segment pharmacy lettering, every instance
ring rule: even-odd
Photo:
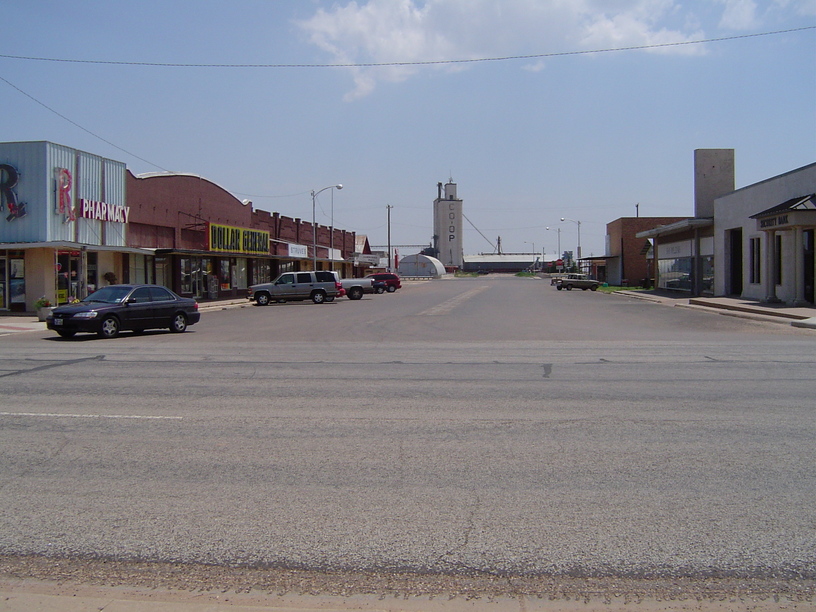
[[[130,207],[106,203],[92,200],[80,199],[80,213],[82,218],[91,219],[108,222],[127,223],[129,218]]]
[[[56,194],[56,204],[55,213],[59,215],[64,215],[64,223],[75,221],[76,217],[75,210],[73,205],[72,188],[73,181],[70,171],[64,168],[55,168],[56,184],[57,191]]]
[[[8,209],[8,214],[5,219],[9,222],[27,215],[26,204],[18,202],[16,193],[13,189],[17,184],[19,176],[18,171],[12,166],[8,164],[0,164],[0,211]]]
[[[264,255],[269,254],[269,232],[247,229],[210,223],[209,228],[209,251],[215,251],[247,254]]]

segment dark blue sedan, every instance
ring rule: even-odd
[[[147,329],[166,328],[173,332],[182,333],[190,325],[197,323],[200,319],[197,302],[193,299],[181,297],[165,287],[157,285],[111,285],[94,292],[79,302],[55,308],[46,320],[47,328],[55,331],[62,337],[69,338],[80,332],[96,333],[102,338],[114,338],[123,330],[131,330],[138,334]]]

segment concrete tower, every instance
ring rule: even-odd
[[[446,266],[455,266],[461,268],[463,264],[463,227],[462,200],[457,198],[457,185],[451,180],[444,185],[438,182],[438,196],[434,201],[434,228],[435,246],[438,250],[438,258]]]

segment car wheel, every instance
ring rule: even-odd
[[[598,285],[594,285],[591,287],[591,291],[596,291],[598,289]]]
[[[566,285],[566,289],[569,291],[571,291],[573,287],[571,284],[567,284],[569,285]]]
[[[562,286],[560,285],[558,285],[556,286],[557,290],[561,291],[562,290]]]
[[[387,287],[387,291],[390,293],[392,293],[396,291],[396,287],[392,285],[390,285]]]
[[[316,304],[320,304],[325,302],[326,296],[326,294],[322,291],[315,291],[312,295],[311,297],[312,301]]]
[[[374,291],[378,294],[382,294],[385,292],[385,288],[383,287],[377,287]]]
[[[354,288],[349,289],[348,294],[349,299],[354,300],[359,300],[363,297],[363,292],[361,288],[357,287],[352,287]]]
[[[325,302],[330,303],[328,302],[333,302],[335,299],[335,297],[333,296],[326,296],[325,298]]]
[[[584,291],[585,291],[589,288],[587,287],[582,287],[581,289]]]
[[[62,330],[60,330],[57,332],[61,337],[66,338],[71,338],[75,336],[76,332],[74,331]]]
[[[270,295],[267,293],[260,293],[255,296],[256,302],[259,306],[267,306],[270,302]]]
[[[98,335],[102,338],[107,339],[115,338],[119,334],[120,326],[118,319],[113,316],[109,316],[103,319]]]
[[[170,331],[176,333],[180,333],[184,332],[187,328],[187,320],[186,316],[182,313],[176,313],[173,318],[172,322],[170,326]]]

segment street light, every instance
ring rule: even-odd
[[[580,260],[582,255],[581,251],[581,247],[580,232],[581,222],[567,218],[561,218],[561,222],[569,221],[577,224],[577,236],[578,240],[577,241],[577,256],[576,260]]]
[[[311,190],[312,204],[312,218],[313,240],[313,270],[317,269],[316,259],[317,239],[317,231],[315,215],[315,206],[316,196],[320,193],[326,190],[335,188],[339,190],[343,188],[343,184],[338,184],[325,187],[317,191]]]
[[[561,228],[559,227],[555,228],[557,232],[557,259],[561,259],[562,255],[560,238]],[[546,227],[546,230],[550,230],[554,228]]]

